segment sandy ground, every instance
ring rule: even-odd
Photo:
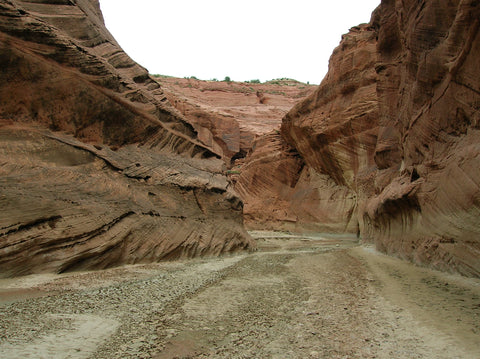
[[[417,267],[405,262],[378,253],[370,247],[358,245],[353,238],[329,236],[301,237],[268,232],[255,232],[260,248],[257,253],[218,258],[210,258],[146,265],[131,266],[95,272],[82,272],[59,275],[37,275],[0,281],[0,358],[318,358],[480,358],[480,280],[464,278]]]

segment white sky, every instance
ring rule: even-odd
[[[236,81],[259,79],[263,81],[285,77],[318,84],[326,74],[329,58],[333,50],[339,43],[343,34],[351,27],[370,20],[371,14],[381,0],[297,0],[293,1],[279,0],[133,0],[100,0],[101,6],[107,27],[126,52],[152,74],[161,74],[179,77],[193,76],[206,80],[215,78],[222,80],[227,76]]]

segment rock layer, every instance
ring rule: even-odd
[[[199,139],[222,155],[228,165],[232,164],[236,159],[243,158],[251,148],[254,137],[280,128],[283,116],[297,103],[313,92],[316,86],[301,83],[297,81],[288,79],[278,79],[263,83],[214,81],[204,81],[193,78],[182,79],[164,76],[156,76],[157,80],[162,86],[169,101],[181,112],[197,131]]]
[[[378,128],[378,103],[376,95],[375,51],[376,43],[376,31],[368,24],[351,29],[344,37],[340,45],[331,56],[329,73],[313,94],[293,108],[284,118],[280,135],[258,140],[241,171],[236,188],[244,200],[247,224],[254,228],[264,225],[265,212],[274,217],[276,222],[290,219],[283,225],[296,231],[307,230],[330,232],[357,232],[359,224],[354,214],[359,204],[359,195],[367,196],[370,188],[363,188],[363,181],[367,181],[375,164],[373,159]],[[282,199],[272,206],[265,196]],[[282,161],[282,170],[275,172],[270,168]],[[267,188],[257,189],[257,182],[264,183]],[[288,164],[293,153],[295,158],[293,167]],[[274,155],[270,147],[275,147],[279,150]],[[276,213],[286,213],[280,217]]]
[[[384,0],[374,13],[370,24],[352,28],[332,55],[329,72],[315,94],[296,106],[283,120],[281,144],[289,151],[298,151],[298,160],[305,163],[300,176],[293,171],[292,177],[300,179],[286,196],[282,186],[277,186],[277,195],[285,200],[282,205],[295,219],[296,229],[335,229],[360,234],[364,239],[374,241],[379,249],[415,262],[474,276],[480,276],[479,172],[480,144],[479,138],[480,76],[477,64],[480,53],[480,2],[471,0],[440,0],[416,1]],[[269,166],[256,161],[260,147],[250,155],[237,185],[244,200],[247,213],[254,202],[261,203],[263,199],[250,195],[251,171],[266,177],[272,176]],[[297,208],[298,198],[309,199],[312,216],[301,214]],[[318,178],[322,178],[323,184],[314,197],[300,188],[318,188]],[[250,214],[250,224],[263,219],[260,205],[255,213]],[[304,187],[299,186],[306,171],[311,175]],[[263,177],[262,183],[274,182]]]
[[[246,161],[241,167],[239,172],[232,175],[236,190],[244,201],[244,214],[245,224],[253,229],[294,229],[298,216],[290,209],[293,204],[292,196],[304,163],[301,157],[284,143],[278,132],[273,132],[260,137],[254,141],[253,148]]]
[[[254,246],[242,224],[242,204],[230,188],[220,156],[198,139],[196,131],[168,101],[159,85],[148,73],[125,54],[105,28],[98,2],[94,0],[62,1],[19,1],[1,0],[0,5],[0,153],[0,276],[6,276],[51,271],[62,272],[68,270],[102,268],[115,265],[206,254],[216,254]]]
[[[365,235],[374,239],[380,249],[422,263],[430,263],[438,268],[454,270],[467,275],[480,276],[480,224],[478,220],[480,190],[479,186],[480,150],[480,72],[477,65],[480,54],[480,2],[471,0],[446,1],[442,0],[418,1],[383,1],[374,20],[378,30],[378,93],[380,108],[380,129],[375,156],[378,169],[375,187],[377,195],[369,200],[363,218]]]

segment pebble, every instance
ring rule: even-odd
[[[89,314],[119,321],[121,325],[115,334],[106,341],[91,358],[96,359],[105,359],[115,357],[129,359],[147,357],[143,353],[153,347],[153,352],[159,352],[156,348],[158,340],[156,325],[146,325],[146,323],[159,320],[159,314],[168,304],[189,293],[193,293],[202,287],[218,280],[221,276],[221,270],[230,266],[229,262],[224,261],[212,267],[202,265],[202,260],[188,262],[182,269],[160,274],[147,279],[126,280],[116,283],[108,282],[105,287],[93,289],[89,288],[77,291],[67,290],[57,295],[36,298],[14,303],[0,307],[0,322],[5,329],[6,336],[11,343],[29,343],[33,337],[42,337],[59,330],[64,330],[71,323],[66,320],[53,320],[54,315]],[[179,334],[176,329],[170,328],[167,335],[172,336]],[[52,314],[52,318],[44,317]]]

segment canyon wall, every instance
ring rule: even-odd
[[[290,79],[280,79],[268,81],[264,83],[223,81],[205,81],[194,78],[177,78],[160,75],[156,77],[170,102],[181,112],[198,133],[199,139],[220,153],[228,166],[233,165],[236,160],[244,157],[251,148],[254,137],[279,128],[283,117],[295,104],[305,98],[315,90],[316,86],[306,84]]]
[[[99,268],[116,265],[207,254],[216,254],[255,246],[243,227],[242,203],[232,190],[225,174],[225,165],[213,148],[200,141],[194,128],[168,101],[160,86],[145,70],[126,55],[106,29],[97,0],[34,0],[24,1],[2,0],[0,6],[0,208],[0,276]]]
[[[235,188],[244,200],[246,224],[253,228],[269,225],[297,231],[310,230],[325,232],[358,232],[359,225],[356,213],[362,199],[371,194],[369,179],[375,166],[373,157],[378,129],[378,103],[376,93],[376,32],[369,24],[351,28],[331,56],[329,72],[315,92],[297,105],[284,117],[280,135],[272,134],[256,141],[252,153],[247,157]]]
[[[362,216],[365,236],[373,238],[378,248],[388,253],[396,254],[419,263],[429,263],[438,268],[454,270],[464,274],[480,276],[480,224],[478,220],[480,208],[479,172],[480,168],[480,72],[478,66],[480,51],[480,2],[471,0],[432,0],[428,1],[383,1],[374,20],[378,30],[378,63],[376,67],[378,75],[379,122],[380,128],[375,155],[378,170],[375,181],[376,195],[369,200]]]
[[[276,196],[281,199],[285,214],[278,216],[267,206],[268,215],[298,230],[334,230],[356,234],[375,243],[380,250],[419,263],[472,276],[480,276],[479,167],[480,74],[477,65],[480,54],[480,2],[471,0],[436,0],[418,1],[384,0],[374,13],[369,24],[352,28],[332,54],[328,74],[315,93],[290,111],[284,118],[280,137],[271,140],[268,146],[282,149],[271,161],[263,150],[262,139],[248,157],[237,184],[238,191],[244,200],[249,226],[255,227],[264,221],[265,215],[258,203]],[[282,157],[286,162],[292,155],[295,159],[292,169],[282,172],[287,181],[269,169]],[[259,193],[253,192],[252,182],[270,183],[273,189]]]

